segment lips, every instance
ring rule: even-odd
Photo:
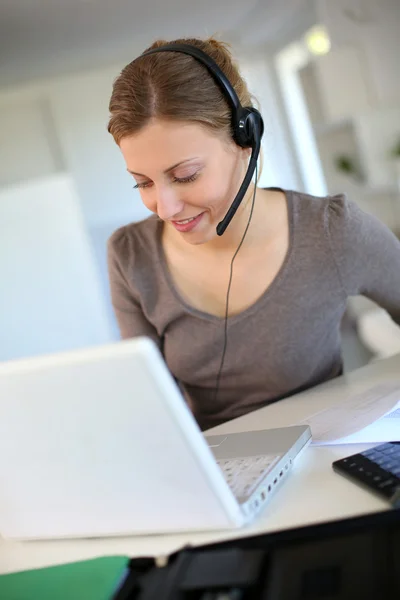
[[[181,232],[188,232],[193,230],[197,225],[200,221],[204,214],[205,213],[200,213],[200,214],[194,217],[190,217],[190,218],[177,221],[171,221],[171,222],[176,229]]]
[[[200,215],[196,215],[198,216],[193,217],[183,220],[178,221],[174,221],[175,224],[182,225],[186,224],[192,221],[198,217]]]

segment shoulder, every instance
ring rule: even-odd
[[[327,197],[328,201],[327,208],[327,224],[332,233],[335,229],[339,232],[345,233],[352,230],[355,232],[358,230],[362,231],[364,227],[370,223],[375,221],[375,218],[361,209],[355,202],[349,199],[345,193]]]
[[[120,262],[128,262],[139,255],[143,258],[146,256],[150,257],[154,254],[154,250],[157,243],[157,237],[159,229],[159,220],[154,214],[147,219],[137,222],[128,224],[117,229],[109,238],[107,244],[107,249],[109,257],[113,257]]]
[[[107,245],[107,255],[108,269],[110,281],[121,280],[121,277],[133,288],[137,291],[151,279],[157,277],[158,263],[157,258],[158,254],[158,250],[157,246],[160,233],[160,220],[154,215],[142,221],[129,224],[119,228],[109,237]]]
[[[319,196],[297,191],[290,191],[295,211],[297,212],[301,212],[310,218],[320,219],[324,221],[331,218],[344,218],[349,206],[349,201],[344,193],[333,195]]]
[[[373,231],[385,226],[381,222],[372,215],[364,211],[353,201],[349,199],[345,193],[341,193],[333,195],[319,196],[297,192],[292,192],[294,208],[294,212],[297,213],[299,223],[315,232],[319,229],[331,238],[335,238],[338,242],[343,241],[350,237],[362,237],[369,234]]]
[[[349,294],[358,293],[365,288],[367,282],[387,269],[389,262],[395,264],[400,258],[400,242],[391,229],[375,216],[364,210],[355,202],[351,200],[344,193],[320,198],[297,193],[297,201],[309,216],[302,219],[302,223],[307,222],[307,231],[303,228],[302,233],[306,233],[307,243],[320,248],[324,247],[328,249],[334,261],[344,288]],[[371,265],[375,265],[376,271],[374,276]],[[323,229],[323,242],[320,234]]]
[[[329,197],[326,214],[326,224],[329,236],[333,246],[344,251],[349,251],[353,254],[357,251],[363,252],[368,248],[373,249],[375,245],[385,245],[388,240],[390,244],[394,239],[396,239],[392,231],[378,218],[374,215],[360,207],[357,203],[349,199],[346,194],[340,194]]]

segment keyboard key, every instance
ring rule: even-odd
[[[397,463],[396,461],[390,460],[386,460],[381,466],[384,470],[389,471],[394,468],[396,467]]]
[[[263,455],[252,457],[216,460],[224,474],[226,480],[232,491],[237,498],[245,498],[251,495],[256,488],[263,480],[269,471],[274,467],[281,457],[278,455]]]
[[[399,452],[399,450],[394,446],[389,446],[381,451],[384,455],[389,456],[390,456]]]
[[[382,489],[389,486],[393,486],[395,482],[395,480],[391,478],[388,478],[381,482],[378,486],[379,489]]]
[[[374,460],[381,455],[377,452],[376,451],[375,449],[371,449],[361,453],[361,455],[371,460]],[[351,459],[346,459],[349,460]]]
[[[396,447],[391,443],[385,443],[375,448],[381,452],[385,452],[394,448]]]

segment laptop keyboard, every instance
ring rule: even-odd
[[[244,498],[250,496],[273,466],[278,462],[281,457],[280,455],[261,455],[256,456],[228,459],[220,459],[216,461],[222,470],[226,480],[236,498]]]

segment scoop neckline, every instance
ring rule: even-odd
[[[289,234],[289,242],[286,254],[281,266],[276,275],[268,287],[254,303],[235,315],[229,316],[227,320],[228,324],[232,324],[241,320],[259,309],[279,285],[285,275],[293,253],[294,237],[294,219],[293,194],[292,190],[287,190],[280,188],[262,188],[281,191],[285,196],[288,214]],[[159,218],[157,226],[156,246],[158,257],[164,277],[171,292],[176,300],[187,313],[212,322],[221,323],[225,322],[225,317],[214,315],[198,309],[194,307],[183,298],[176,286],[167,264],[166,258],[162,244],[162,239],[163,221]]]

